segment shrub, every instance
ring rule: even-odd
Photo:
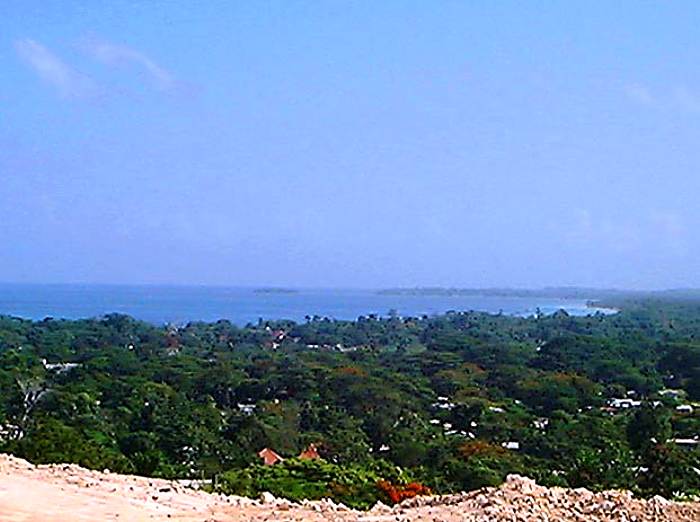
[[[217,476],[216,489],[220,493],[256,497],[266,490],[276,496],[295,501],[305,499],[316,500],[327,498],[358,509],[367,509],[379,500],[395,502],[419,494],[424,494],[428,489],[419,484],[411,483],[400,469],[381,461],[363,465],[338,465],[319,460],[288,459],[281,463],[273,466],[267,466],[255,464],[243,469],[229,471]],[[388,491],[397,492],[389,495]]]
[[[397,485],[385,480],[378,480],[377,485],[378,489],[385,495],[392,504],[396,504],[413,497],[421,495],[429,495],[432,493],[430,489],[422,484],[417,482],[411,482],[405,485]]]

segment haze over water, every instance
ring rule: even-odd
[[[386,315],[391,309],[403,316],[413,316],[441,314],[450,311],[466,311],[471,310],[518,315],[532,315],[538,308],[545,313],[552,313],[562,308],[572,314],[581,315],[595,313],[598,309],[587,307],[584,300],[522,297],[412,295],[382,295],[373,290],[353,290],[303,289],[292,292],[263,292],[248,288],[80,285],[0,285],[0,313],[31,319],[57,318],[76,319],[100,316],[109,313],[124,313],[139,319],[158,324],[227,319],[239,325],[263,319],[290,319],[301,323],[308,316],[317,315],[336,319],[353,320],[362,315]]]

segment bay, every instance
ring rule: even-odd
[[[181,324],[193,321],[213,321],[225,319],[239,325],[265,320],[288,319],[301,322],[308,316],[328,317],[341,320],[353,320],[363,315],[374,314],[385,317],[392,309],[402,316],[436,315],[452,311],[477,311],[525,316],[534,314],[538,309],[545,313],[553,313],[561,308],[573,315],[586,315],[610,310],[589,307],[583,299],[560,299],[548,297],[516,297],[465,295],[389,295],[366,289],[263,289],[231,287],[179,286],[65,285],[19,284],[0,284],[0,314],[38,320],[48,317],[70,319],[98,317],[110,313],[122,313],[155,324],[173,323]]]

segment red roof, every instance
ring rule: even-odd
[[[259,452],[258,451],[258,456],[263,459],[264,465],[273,465],[278,463],[284,461],[284,458],[282,457],[273,450],[269,448],[265,448]]]
[[[313,460],[319,459],[321,458],[318,452],[315,444],[312,443],[307,446],[307,448],[299,454],[298,458],[302,459]]]

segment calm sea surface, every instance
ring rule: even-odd
[[[403,316],[440,314],[451,310],[460,311],[470,310],[517,315],[531,315],[539,307],[544,313],[552,313],[562,308],[571,314],[582,315],[595,313],[598,309],[586,307],[585,301],[544,298],[523,298],[480,296],[445,296],[379,295],[373,290],[300,290],[293,293],[260,292],[250,288],[84,285],[42,285],[0,284],[0,315],[9,315],[32,319],[42,319],[46,317],[74,319],[94,317],[114,312],[123,313],[155,324],[226,319],[240,325],[262,319],[289,319],[302,322],[308,314],[351,320],[369,314],[385,315],[393,309]]]

